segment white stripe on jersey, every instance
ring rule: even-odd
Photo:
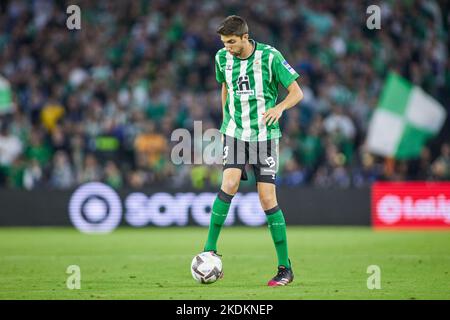
[[[267,127],[263,119],[263,114],[265,111],[265,104],[263,83],[262,70],[262,55],[263,51],[257,50],[255,53],[254,63],[253,64],[253,68],[255,84],[255,93],[257,101],[257,109],[258,131],[259,129],[258,137],[258,141],[263,141],[267,140]]]
[[[230,117],[226,130],[226,135],[235,137],[235,134],[236,124],[234,120],[235,116],[234,95],[233,88],[232,74],[233,72],[233,57],[228,51],[226,54],[226,61],[225,76],[228,87],[228,107],[229,109]],[[231,68],[229,67],[227,66],[231,66]]]
[[[242,127],[242,133],[241,140],[248,141],[250,140],[251,134],[250,110],[249,95],[245,94],[241,94],[243,95],[240,95],[241,109],[242,111],[241,115]],[[240,61],[240,75],[238,76],[242,77],[246,76],[248,61],[249,60],[242,60],[244,61]]]
[[[220,67],[219,54],[216,54],[215,58],[218,68],[219,66],[220,72],[223,72],[223,70],[221,66]]]
[[[274,56],[271,52],[269,55],[269,62],[268,60],[269,66],[269,83],[273,82],[272,81],[272,63]]]

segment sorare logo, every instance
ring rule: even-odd
[[[181,192],[175,193],[159,192],[148,195],[142,192],[133,192],[126,195],[122,201],[118,193],[109,186],[99,182],[93,182],[82,185],[73,193],[69,202],[68,210],[71,222],[78,230],[84,233],[108,233],[113,231],[122,223],[135,227],[144,227],[150,225],[162,227],[169,226],[185,226],[191,223],[195,225],[208,226],[210,221],[211,208],[217,194],[210,192],[195,193],[191,192]],[[259,226],[266,223],[266,218],[260,204],[258,194],[254,192],[243,194],[238,192],[234,197],[226,220],[224,225],[233,225],[238,220],[243,224],[249,226]]]

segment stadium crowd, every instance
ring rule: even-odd
[[[377,157],[365,151],[364,142],[371,114],[376,106],[385,76],[390,69],[396,71],[440,101],[450,114],[449,10],[444,1],[419,0],[401,1],[385,1],[381,5],[381,30],[369,30],[366,25],[368,1],[313,1],[262,0],[255,2],[230,0],[222,1],[76,1],[82,12],[81,30],[68,30],[66,23],[68,2],[47,0],[3,0],[0,9],[0,75],[10,82],[14,104],[11,110],[0,110],[0,187],[31,189],[41,187],[64,189],[89,181],[103,181],[115,188],[170,185],[179,187],[190,186],[200,189],[221,184],[221,165],[175,165],[171,160],[172,141],[171,134],[177,128],[193,129],[194,121],[202,121],[202,129],[219,128],[222,117],[219,86],[214,75],[214,55],[222,45],[214,29],[228,14],[239,14],[248,20],[251,38],[278,48],[300,75],[299,82],[305,96],[299,105],[285,112],[281,121],[283,136],[280,142],[280,163],[277,184],[286,186],[349,187],[365,186],[377,180],[450,180],[450,134],[448,119],[440,136],[427,145],[418,159],[402,161]],[[243,185],[253,187],[254,181],[252,175]]]

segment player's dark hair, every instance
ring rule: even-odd
[[[217,33],[220,35],[227,36],[233,35],[238,36],[242,38],[243,35],[248,33],[248,26],[246,22],[242,17],[235,15],[231,15],[224,19],[221,23],[217,29]]]

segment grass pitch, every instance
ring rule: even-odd
[[[190,264],[193,256],[201,250],[207,235],[207,229],[198,227],[180,228],[146,228],[140,229],[120,228],[109,235],[84,235],[71,228],[0,228],[0,299],[230,299],[450,299],[450,232],[375,232],[365,227],[288,227],[288,241],[295,279],[289,286],[273,288],[266,286],[267,281],[276,273],[276,256],[268,228],[224,227],[219,240],[219,253],[223,254],[224,279],[210,285],[202,285],[195,282],[190,273]],[[66,272],[69,265],[79,265],[81,272],[81,289],[69,290],[65,283],[69,276]],[[367,284],[369,265],[378,265],[381,271],[381,289],[368,290]]]

